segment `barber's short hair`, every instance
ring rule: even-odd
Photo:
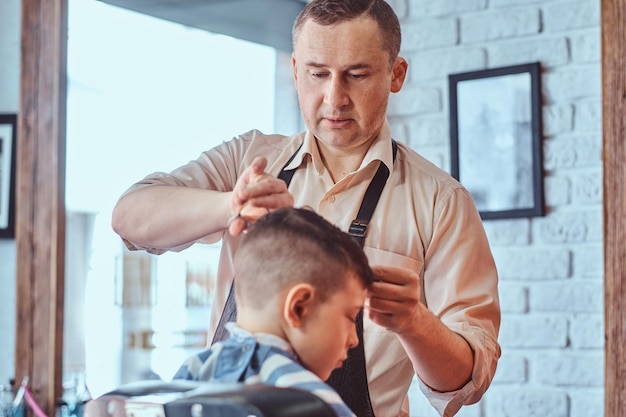
[[[288,286],[300,283],[308,283],[315,287],[321,302],[346,285],[344,277],[350,271],[365,288],[369,288],[374,278],[367,259],[360,245],[348,234],[335,226],[308,208],[281,208],[270,212],[249,226],[244,234],[234,259],[235,275],[235,285],[238,302],[242,302],[244,307],[259,308],[272,296]]]
[[[304,8],[297,17],[293,26],[292,39],[294,48],[299,34],[304,23],[309,19],[320,25],[331,25],[355,19],[362,16],[366,16],[376,21],[380,29],[384,49],[389,52],[391,65],[399,55],[401,43],[401,27],[397,16],[389,4],[383,0],[311,0]]]

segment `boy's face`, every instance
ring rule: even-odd
[[[336,278],[347,280],[344,288],[333,294],[323,302],[315,304],[303,319],[303,323],[297,335],[290,340],[293,347],[304,366],[325,381],[334,369],[339,368],[347,358],[348,350],[358,345],[358,338],[355,321],[359,312],[363,307],[367,293],[366,290],[350,270],[346,276]]]

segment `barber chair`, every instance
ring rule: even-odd
[[[125,385],[88,402],[84,410],[84,417],[337,417],[332,408],[318,397],[309,392],[291,388],[283,388],[265,385],[228,384],[178,380],[167,382],[150,380],[137,382]]]

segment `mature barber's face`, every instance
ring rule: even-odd
[[[296,40],[292,60],[294,79],[304,120],[308,128],[318,139],[330,147],[349,149],[358,147],[374,139],[379,133],[384,123],[389,94],[400,90],[403,81],[406,67],[402,59],[397,60],[393,72],[389,66],[389,53],[383,49],[380,31],[376,22],[369,18],[364,17],[330,26],[320,25],[308,19]]]

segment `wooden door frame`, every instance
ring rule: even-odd
[[[64,179],[65,161],[66,61],[67,39],[67,0],[22,0],[21,95],[18,126],[17,203],[19,207],[16,224],[17,264],[16,378],[29,374],[35,397],[50,415],[54,415],[54,402],[61,392],[63,337],[63,297],[65,237]],[[605,289],[605,417],[619,417],[626,408],[626,268],[626,144],[626,80],[623,72],[626,67],[626,34],[623,23],[626,19],[626,2],[619,0],[601,0],[602,54],[603,141]]]
[[[18,383],[25,376],[29,376],[29,388],[38,403],[49,416],[55,416],[55,400],[61,396],[63,337],[65,242],[65,159],[67,29],[67,0],[22,0],[21,43],[20,104],[18,114],[18,128],[16,175],[16,218],[17,274],[15,376]]]
[[[605,335],[605,417],[621,417],[626,409],[626,283],[624,282],[626,270],[626,173],[626,75],[626,32],[624,23],[626,19],[626,3],[622,0],[601,0],[602,56],[603,163],[604,239],[605,264],[604,269]]]

